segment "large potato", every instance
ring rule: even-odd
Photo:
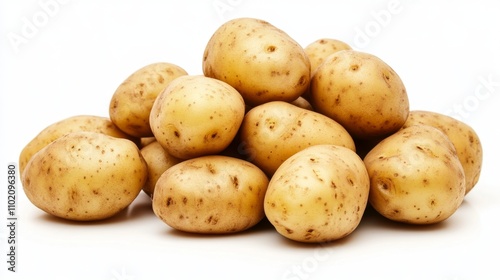
[[[354,151],[355,147],[353,139],[345,129],[335,121],[323,115],[313,111],[301,108],[283,101],[273,101],[258,106],[251,109],[245,116],[240,131],[240,141],[242,146],[247,154],[247,159],[261,168],[268,176],[272,176],[276,169],[288,158],[295,153],[308,147],[319,144],[332,144],[346,147]]]
[[[353,151],[343,147],[332,145],[317,145],[305,149],[297,153],[285,161],[278,169],[271,179],[269,183],[264,202],[265,213],[268,219],[280,234],[290,239],[303,242],[326,242],[342,238],[350,234],[356,229],[360,222],[367,204],[370,185],[367,171],[361,158]]]
[[[253,106],[274,100],[291,101],[296,99],[307,90],[310,79],[310,63],[302,47],[286,33],[265,21],[253,18],[236,18],[225,23],[217,29],[208,42],[203,55],[203,72],[206,76],[222,80],[237,89],[244,98],[245,102]]]
[[[408,118],[403,127],[406,127],[418,124],[426,124],[438,128],[447,135],[453,144],[456,150],[461,163],[463,167],[466,181],[466,195],[475,186],[479,179],[481,171],[483,154],[481,142],[477,134],[472,127],[452,117],[434,112],[418,110],[414,111],[410,111]]]
[[[110,136],[132,140],[138,143],[138,139],[127,134],[122,131],[108,118],[99,116],[87,115],[78,115],[76,116],[72,116],[54,123],[46,127],[35,136],[23,149],[20,154],[19,163],[20,173],[22,174],[28,162],[33,155],[44,147],[60,137],[72,132],[83,131],[88,131],[102,133]]]
[[[350,50],[353,48],[345,42],[336,39],[328,38],[322,38],[317,40],[316,40],[305,47],[304,50],[308,57],[311,65],[311,74],[314,73],[318,66],[323,63],[326,58],[330,55],[336,52],[343,50]]]
[[[237,133],[245,113],[245,104],[240,94],[232,87],[226,83],[212,78],[201,76],[183,76],[174,80],[158,97],[153,106],[150,117],[151,128],[157,140],[172,156],[182,159],[187,159],[204,155],[219,153],[229,146]]]
[[[184,69],[172,63],[159,62],[144,66],[133,73],[120,84],[112,96],[109,107],[109,112],[110,118],[120,129],[129,134],[138,137],[148,137],[153,136],[150,126],[149,119],[150,112],[154,102],[158,95],[172,80],[187,73]]]
[[[155,214],[169,226],[182,231],[200,233],[218,234],[239,232],[249,228],[256,224],[264,217],[263,202],[269,180],[264,173],[254,165],[243,160],[225,156],[215,155],[210,155],[187,160],[175,165],[164,172],[157,182],[154,193],[152,206]]]
[[[335,120],[345,127],[354,138],[364,139],[385,136],[395,132],[401,128],[406,120],[409,113],[409,101],[405,87],[401,79],[391,67],[379,58],[371,54],[350,50],[343,50],[330,55],[316,71],[311,80],[310,100],[315,110]]]
[[[24,190],[28,198],[35,206],[48,213],[61,218],[79,221],[99,220],[111,217],[129,205],[134,200],[141,190],[147,178],[147,166],[135,143],[125,139],[117,138],[94,132],[74,132],[61,137],[51,143],[35,154],[26,167],[22,181]]]
[[[386,138],[376,145],[365,157],[364,161],[370,177],[370,195],[369,200],[374,209],[384,216],[395,221],[414,224],[430,224],[440,222],[450,217],[462,203],[465,193],[465,174],[454,146],[447,136],[438,129],[427,125],[414,125],[403,129]]]

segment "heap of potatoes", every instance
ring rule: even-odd
[[[133,73],[120,84],[109,101],[109,117],[89,116],[72,116],[50,125],[25,146],[19,157],[24,191],[34,205],[52,215],[70,220],[89,221],[109,218],[130,205],[141,191],[151,196],[153,212],[170,227],[186,232],[224,234],[243,231],[267,218],[279,234],[299,242],[327,242],[347,236],[357,228],[368,204],[385,217],[394,221],[413,224],[432,224],[445,220],[459,208],[465,196],[478,182],[482,161],[482,150],[479,137],[469,125],[448,116],[428,111],[410,111],[409,100],[403,81],[390,66],[375,55],[354,50],[342,41],[324,38],[303,47],[283,31],[263,20],[251,18],[238,18],[227,22],[218,28],[207,43],[202,60],[203,75],[191,75],[177,65],[163,62],[147,65]]]

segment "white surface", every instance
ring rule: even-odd
[[[262,225],[241,234],[225,236],[199,236],[175,232],[153,215],[147,196],[141,195],[126,212],[110,220],[90,224],[66,222],[51,217],[31,205],[18,184],[18,273],[7,272],[6,189],[1,187],[0,268],[1,279],[147,279],[458,279],[499,279],[498,258],[499,243],[500,187],[497,181],[500,134],[497,123],[500,113],[500,66],[499,7],[495,1],[442,1],[438,3],[429,1],[276,1],[222,0],[195,1],[135,1],[32,0],[28,1],[0,1],[0,42],[1,170],[6,170],[7,162],[18,161],[19,150],[44,127],[63,118],[78,114],[108,115],[108,102],[119,83],[138,68],[153,62],[164,61],[177,64],[192,74],[201,74],[201,59],[206,42],[218,26],[230,18],[246,16],[262,18],[282,29],[304,46],[321,37],[337,38],[350,44],[356,49],[375,54],[391,65],[405,82],[410,99],[411,109],[426,109],[459,117],[476,129],[484,145],[484,166],[480,181],[456,214],[442,224],[426,227],[415,227],[393,224],[373,213],[366,215],[358,229],[346,239],[327,245],[306,245],[288,241],[277,234],[270,225]],[[37,25],[29,30],[27,21]],[[17,45],[10,40],[17,35]],[[42,3],[52,3],[48,8]]]

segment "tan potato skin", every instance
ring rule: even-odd
[[[317,40],[316,40],[305,47],[304,50],[308,57],[311,65],[311,74],[313,74],[319,65],[324,62],[325,58],[334,53],[343,50],[351,50],[352,48],[350,45],[340,40],[335,39],[331,38],[322,38]]]
[[[278,100],[290,102],[296,99],[307,90],[310,79],[310,63],[302,47],[285,32],[263,20],[251,18],[237,18],[226,22],[215,31],[206,46],[203,57],[203,72],[205,76],[215,78],[226,82],[238,90],[242,95],[247,104],[254,106],[271,101]]]
[[[293,155],[282,164],[270,180],[264,203],[265,212],[268,219],[280,234],[287,238],[301,242],[326,242],[335,240],[345,237],[354,231],[360,222],[367,204],[370,184],[368,174],[363,162],[356,153],[349,149],[333,145],[316,145],[307,148]]]
[[[263,202],[268,183],[268,179],[264,173],[254,165],[246,161],[230,157],[217,155],[210,155],[184,161],[168,169],[159,179],[156,185],[152,204],[154,213],[167,224],[175,229],[187,232],[214,234],[222,234],[239,232],[247,229],[255,225],[264,217]]]
[[[414,224],[431,224],[443,221],[450,217],[462,203],[465,193],[465,175],[455,149],[453,145],[446,135],[436,128],[425,125],[414,125],[403,129],[386,138],[376,145],[365,157],[364,161],[369,174],[371,183],[369,200],[374,209],[387,218],[399,222]]]
[[[418,124],[423,124],[432,126],[437,128],[447,135],[455,147],[459,158],[464,170],[466,181],[466,194],[468,194],[478,182],[481,173],[483,154],[482,144],[479,137],[472,127],[463,122],[460,121],[449,116],[434,112],[419,110],[410,111],[409,116],[403,127],[403,128]]]
[[[129,205],[134,200],[141,190],[147,178],[147,166],[136,145],[129,140],[111,137],[100,133],[88,132],[74,132],[59,138],[35,154],[26,167],[22,181],[24,190],[29,200],[40,209],[52,215],[69,220],[82,221],[90,221],[106,219],[116,214]]]
[[[310,111],[282,101],[273,101],[255,107],[246,114],[240,129],[240,141],[245,149],[247,159],[255,164],[270,176],[274,173],[277,168],[288,158],[295,153],[308,147],[319,144],[333,144],[346,147],[354,151],[355,149],[354,141],[348,133],[340,124],[329,118],[316,112]]]
[[[362,139],[386,136],[395,132],[401,128],[406,120],[409,113],[409,101],[405,87],[401,79],[393,69],[379,58],[374,55],[353,50],[343,50],[330,55],[316,71],[311,80],[310,93],[311,103],[315,110],[335,120],[345,127],[352,137]]]

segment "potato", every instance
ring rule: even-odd
[[[177,163],[181,162],[181,160],[172,156],[166,152],[164,148],[156,141],[155,141],[140,149],[141,154],[146,162],[148,167],[148,178],[145,183],[143,187],[144,192],[151,197],[153,196],[156,183],[160,176],[169,168]]]
[[[289,103],[291,104],[301,108],[309,110],[314,111],[314,109],[310,103],[302,96],[291,102]]]
[[[311,74],[313,74],[317,68],[325,59],[325,58],[334,53],[343,50],[350,50],[353,48],[345,42],[336,39],[328,38],[321,38],[311,43],[304,48],[304,50],[308,57],[311,65]]]
[[[245,230],[255,225],[264,217],[263,202],[268,183],[268,179],[264,173],[254,165],[241,159],[218,155],[209,155],[187,160],[173,166],[163,173],[156,185],[154,193],[152,206],[155,214],[168,225],[178,230],[188,232],[214,234],[234,233]]]
[[[316,71],[312,78],[310,92],[311,97],[310,101],[315,110],[335,120],[345,127],[352,137],[362,139],[386,136],[395,132],[401,128],[406,120],[409,113],[409,101],[405,87],[401,79],[391,67],[379,58],[371,54],[350,50],[343,50],[330,55]]]
[[[201,76],[183,76],[174,80],[157,98],[153,106],[150,117],[150,124],[155,137],[165,150],[173,156],[182,159],[187,159],[210,154],[217,154],[226,148],[232,141],[238,131],[245,113],[245,105],[242,96],[232,87],[226,83],[212,78]]]
[[[20,173],[22,174],[28,162],[34,154],[50,143],[62,136],[71,132],[84,131],[99,132],[110,136],[132,140],[138,144],[138,139],[125,133],[115,126],[109,118],[99,116],[87,115],[78,115],[65,118],[46,127],[35,136],[23,149],[20,154],[19,163]]]
[[[481,142],[477,134],[472,127],[463,122],[449,116],[434,112],[418,110],[410,111],[409,116],[403,127],[407,127],[417,124],[426,124],[438,128],[447,135],[453,144],[457,152],[460,161],[464,170],[466,182],[466,194],[469,193],[478,181],[481,173],[483,155]]]
[[[291,102],[296,99],[307,90],[310,79],[310,63],[302,47],[282,30],[263,20],[252,18],[237,18],[222,24],[213,34],[206,46],[203,57],[203,75],[227,82],[241,93],[246,103],[255,106],[266,102],[278,100]]]
[[[354,141],[347,131],[339,124],[333,120],[323,115],[316,112],[301,108],[283,101],[273,101],[255,107],[246,114],[240,129],[240,140],[245,151],[248,152],[247,159],[255,164],[265,172],[268,176],[272,176],[276,169],[288,158],[295,153],[308,147],[319,144],[333,144],[346,147],[354,151],[355,149]]]
[[[116,138],[99,133],[87,132],[73,132],[59,138],[36,153],[26,167],[22,181],[24,190],[28,198],[35,206],[48,213],[61,218],[78,221],[90,221],[108,218],[116,214],[129,205],[134,200],[141,190],[147,178],[147,166],[138,149],[136,144],[126,139]]]
[[[112,96],[109,107],[109,112],[110,118],[120,129],[129,134],[138,137],[149,137],[153,136],[150,126],[149,119],[150,112],[154,102],[161,91],[174,79],[187,73],[184,69],[172,63],[159,62],[144,66],[133,73],[120,84]]]
[[[431,224],[440,222],[450,217],[462,203],[465,193],[465,177],[463,169],[454,146],[447,136],[438,129],[427,125],[414,125],[403,129],[386,138],[376,145],[366,156],[364,160],[370,179],[370,193],[369,200],[374,209],[387,218],[399,222],[414,224]]]
[[[370,186],[367,171],[362,160],[354,151],[340,146],[330,145],[315,145],[298,152],[286,160],[276,171],[269,183],[264,202],[265,214],[278,233],[289,239],[302,242],[326,242],[335,240],[345,237],[354,231],[360,222],[367,204]]]

